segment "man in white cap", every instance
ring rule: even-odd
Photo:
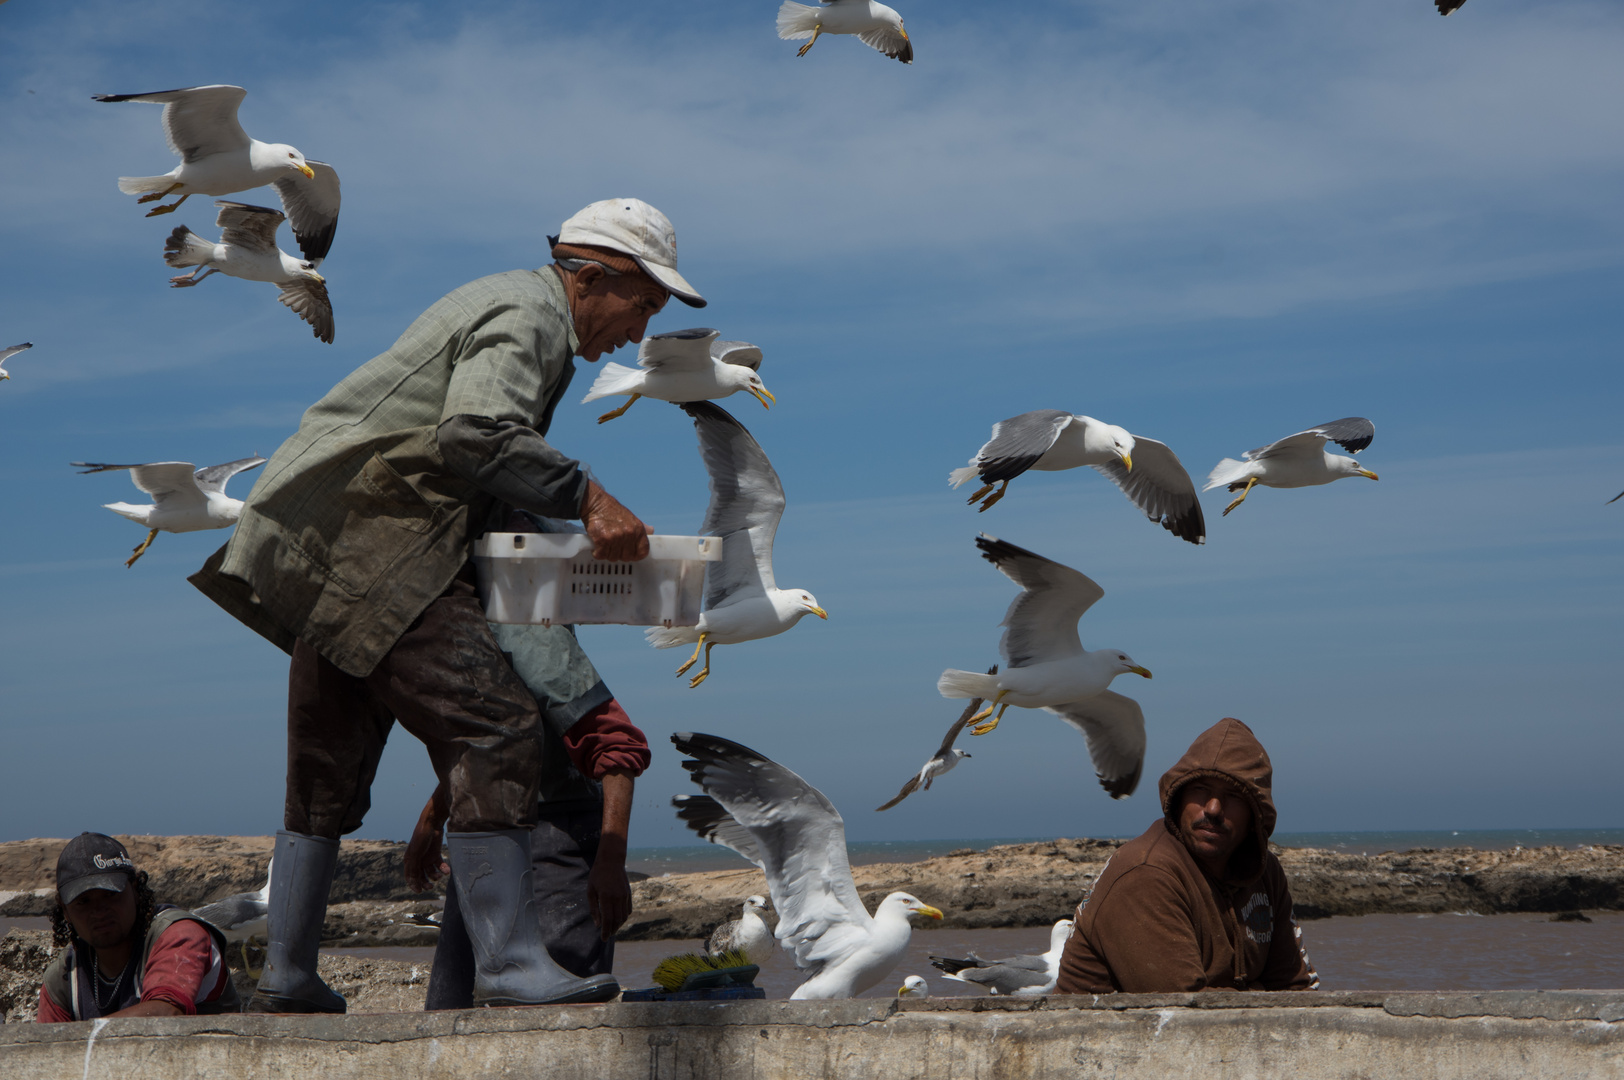
[[[572,381],[574,355],[590,361],[640,338],[671,295],[696,308],[706,302],[678,272],[674,231],[663,213],[634,198],[594,203],[565,222],[553,244],[554,265],[482,278],[453,291],[426,310],[389,349],[358,368],[306,412],[296,433],[277,450],[249,496],[233,537],[189,580],[230,613],[291,654],[285,828],[277,833],[267,959],[251,1011],[342,1012],[346,1003],[316,975],[316,955],[341,836],[360,827],[386,737],[395,720],[424,742],[447,796],[452,875],[476,957],[475,1004],[510,1005],[605,1000],[619,991],[612,975],[577,978],[552,962],[531,899],[529,826],[535,821],[543,723],[536,699],[514,671],[484,619],[468,557],[472,541],[515,510],[583,522],[599,559],[632,561],[647,557],[647,527],[545,438],[555,407]],[[557,706],[578,711],[565,736],[575,766],[591,780],[631,779],[623,752],[636,730],[606,690]]]

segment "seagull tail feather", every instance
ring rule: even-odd
[[[952,471],[949,478],[951,487],[958,488],[968,481],[975,478],[979,475],[979,467],[973,464]]]
[[[1225,458],[1212,470],[1202,491],[1206,491],[1218,487],[1246,480],[1250,463],[1229,458]]]
[[[948,669],[943,672],[938,681],[937,688],[944,698],[979,698],[994,699],[999,691],[998,681],[996,676],[954,669]]]
[[[819,20],[819,8],[795,2],[791,0],[784,0],[777,14],[777,31],[779,38],[787,40],[796,40],[812,37]]]
[[[142,194],[166,190],[173,186],[175,182],[174,176],[168,175],[142,177],[119,177],[118,182],[119,191],[126,194]]]
[[[699,640],[700,632],[697,627],[686,626],[676,627],[648,627],[645,632],[646,639],[652,647],[659,649],[672,648],[680,645],[693,644]]]
[[[174,268],[203,265],[211,261],[213,257],[215,245],[192,232],[184,226],[177,226],[166,241],[164,258],[167,265]]]
[[[611,362],[606,364],[594,381],[587,396],[582,399],[582,404],[606,397],[637,392],[637,385],[643,372],[629,367]]]

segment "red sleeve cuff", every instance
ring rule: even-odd
[[[563,741],[572,762],[583,775],[598,781],[611,770],[625,770],[635,777],[641,775],[652,759],[645,734],[632,723],[616,699],[611,699],[585,715],[563,734]]]

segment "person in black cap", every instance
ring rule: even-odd
[[[224,960],[226,943],[220,931],[183,908],[156,902],[145,872],[138,873],[124,845],[107,835],[85,832],[65,845],[56,866],[57,904],[52,916],[54,943],[66,947],[49,965],[42,984],[37,1020],[45,1023],[116,1017],[196,1015],[240,1011],[240,1002]]]

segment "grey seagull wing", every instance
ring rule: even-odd
[[[1137,701],[1124,695],[1108,690],[1089,699],[1044,708],[1078,730],[1086,740],[1092,762],[1101,785],[1114,799],[1126,798],[1134,792],[1141,777],[1146,747],[1146,735],[1142,709]]]
[[[701,529],[703,535],[723,537],[723,558],[707,567],[705,608],[718,607],[738,590],[764,590],[775,586],[771,562],[774,537],[786,503],[781,481],[761,447],[742,424],[719,406],[707,401],[683,403],[680,407],[693,418],[709,480],[711,497]]]
[[[318,266],[330,251],[336,231],[341,201],[341,193],[338,175],[330,164],[307,159],[306,163],[315,174],[314,179],[305,179],[301,173],[273,182],[304,259]]]
[[[1204,518],[1195,485],[1173,451],[1164,443],[1135,435],[1132,457],[1134,466],[1131,472],[1118,459],[1093,467],[1114,483],[1150,520],[1158,523],[1179,538],[1198,545],[1205,542]]]
[[[332,344],[335,334],[335,325],[330,297],[324,283],[308,278],[294,278],[279,284],[280,292],[278,300],[297,314],[312,327],[313,335],[325,343]]]
[[[713,359],[723,363],[746,367],[759,372],[763,357],[763,351],[757,346],[743,341],[717,340],[710,343],[710,354]]]
[[[258,467],[268,460],[258,455],[221,464],[204,467],[195,471],[194,478],[199,489],[205,492],[223,492],[226,484],[230,478],[241,472]]]
[[[638,364],[645,369],[666,369],[674,371],[700,371],[710,368],[712,361],[711,345],[721,332],[711,328],[691,328],[646,337],[639,347]]]
[[[238,107],[246,95],[246,89],[233,85],[217,84],[141,94],[117,95],[94,95],[92,99],[103,102],[126,102],[160,103],[165,106],[162,121],[169,148],[187,163],[221,152],[247,149],[251,141],[238,120]]]
[[[1024,473],[1052,447],[1063,429],[1074,420],[1073,414],[1060,410],[1036,410],[995,423],[989,439],[976,454],[975,463],[982,483],[995,483],[1012,479]]]
[[[975,541],[983,556],[1023,589],[1011,604],[1002,623],[1007,629],[999,645],[1008,667],[1019,667],[1082,654],[1076,621],[1105,593],[1099,585],[1079,571],[1002,540],[981,533]]]

